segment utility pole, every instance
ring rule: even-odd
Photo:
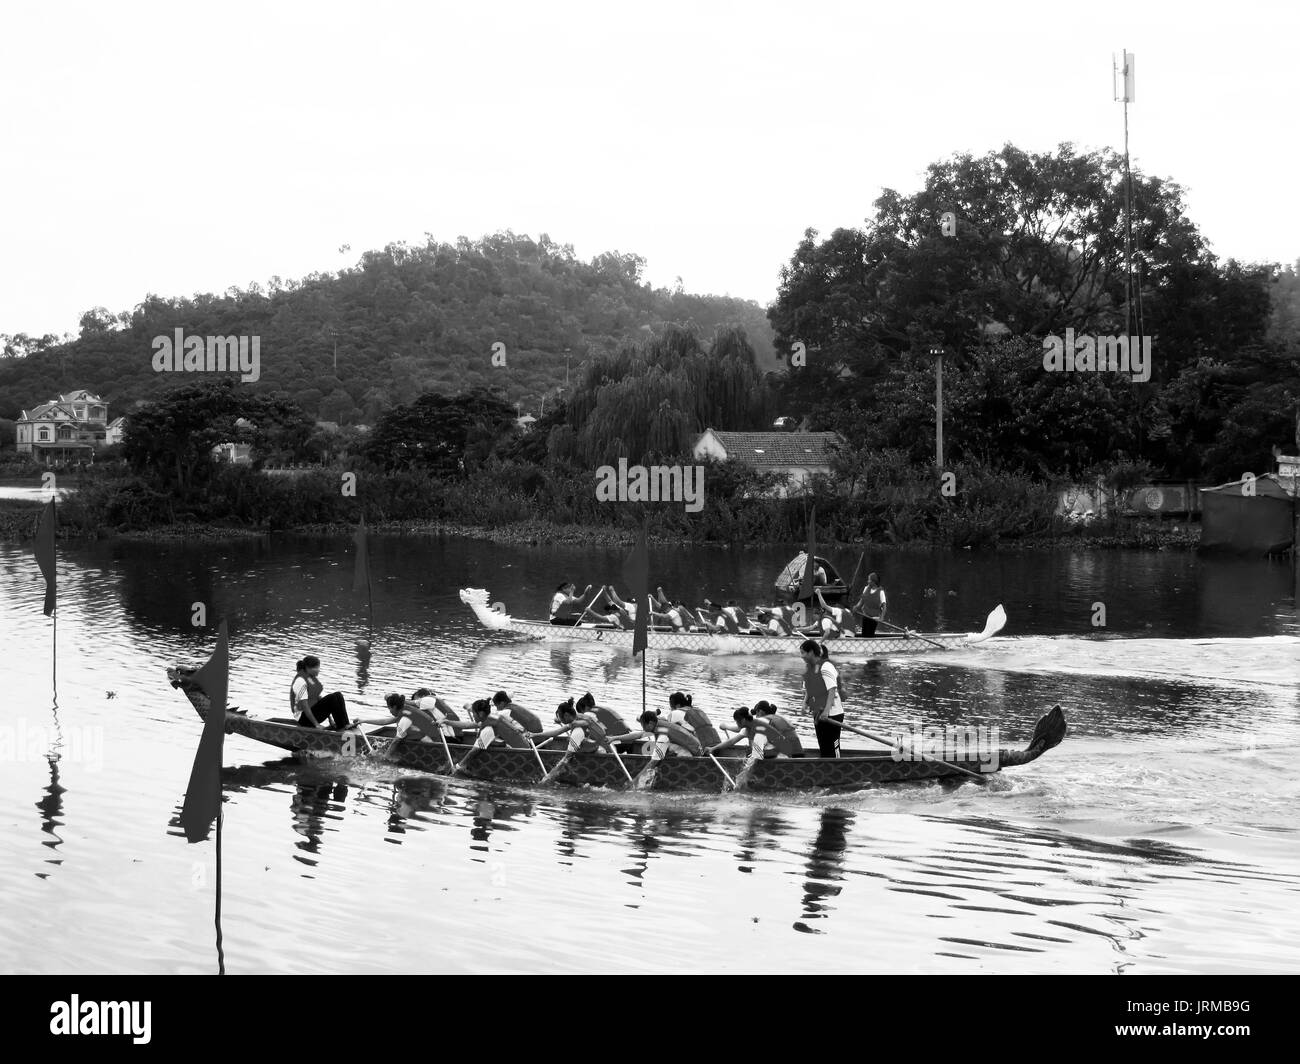
[[[929,354],[935,358],[936,376],[936,397],[935,462],[937,471],[942,473],[944,468],[943,459],[944,452],[943,441],[943,400],[942,396],[943,380],[942,370],[944,350],[941,346],[932,346],[929,350]]]

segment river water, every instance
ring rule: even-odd
[[[1004,746],[1023,743],[1041,712],[1059,702],[1070,720],[1070,737],[1040,760],[979,785],[906,784],[849,794],[688,796],[503,786],[429,776],[358,760],[297,765],[239,736],[226,737],[221,884],[224,966],[229,973],[304,972],[1300,972],[1300,773],[1300,618],[1290,566],[1179,553],[1077,552],[984,555],[879,552],[865,556],[889,590],[891,619],[926,630],[975,631],[999,601],[1010,617],[1005,634],[978,650],[845,664],[850,720],[891,732],[912,722],[997,725]],[[176,823],[201,725],[184,697],[166,685],[165,666],[206,661],[219,617],[231,623],[230,701],[256,714],[282,715],[294,659],[318,654],[327,690],[340,689],[354,708],[379,714],[384,693],[430,683],[456,704],[504,688],[548,719],[558,700],[587,690],[625,712],[639,708],[641,667],[627,652],[592,644],[531,643],[482,630],[456,592],[482,586],[520,615],[539,615],[559,580],[621,584],[622,552],[549,546],[499,546],[441,537],[371,537],[375,648],[367,670],[353,649],[367,622],[364,596],[353,593],[349,540],[292,536],[205,545],[60,544],[57,709],[52,701],[51,628],[31,550],[0,544],[0,639],[4,698],[0,718],[0,967],[2,972],[193,973],[214,971],[215,841],[188,844]],[[761,697],[797,707],[800,675],[794,659],[650,651],[646,675],[653,704],[681,688],[717,720]],[[760,601],[793,550],[651,550],[653,580],[685,596]],[[57,762],[42,753],[55,731],[64,741]],[[207,607],[207,628],[191,625],[195,602]],[[847,574],[859,559],[847,551],[833,556]]]

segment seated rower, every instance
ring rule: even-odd
[[[551,601],[549,616],[550,623],[556,625],[577,626],[584,611],[584,599],[591,589],[589,584],[580,596],[575,595],[576,585],[571,582],[564,582],[559,585]]]
[[[668,754],[686,757],[703,755],[703,748],[696,736],[680,724],[663,719],[654,711],[647,709],[639,719],[640,728],[623,735],[609,737],[612,743],[644,742],[641,753],[655,756],[656,760]]]
[[[569,752],[581,751],[586,752],[610,747],[610,742],[602,723],[593,711],[579,711],[572,697],[557,706],[556,718],[559,723],[558,727],[540,732],[532,737],[535,743],[554,738],[568,733],[567,748]]]
[[[607,585],[603,591],[612,609],[617,615],[622,627],[630,629],[634,627],[637,609],[636,602],[621,599],[612,585]],[[654,609],[655,602],[652,596],[649,621],[650,625],[664,627],[670,626],[679,627],[668,614],[659,612]]]
[[[819,612],[822,635],[827,638],[848,637],[854,637],[854,623],[853,616],[850,610],[837,606],[832,606],[826,602],[820,589],[815,589],[815,595],[820,607]]]
[[[754,607],[760,623],[766,625],[767,634],[775,636],[790,636],[804,633],[797,633],[794,623],[796,612],[793,608],[787,605],[778,605],[769,607]]]
[[[627,725],[616,712],[609,708],[597,705],[591,692],[587,692],[577,700],[576,707],[579,714],[594,713],[607,733],[611,735],[618,735],[626,733],[630,730]]]
[[[390,717],[358,720],[357,724],[385,725],[396,722],[395,739],[415,739],[421,742],[432,743],[440,730],[444,739],[452,742],[456,741],[460,732],[474,730],[476,725],[461,721],[445,702],[435,696],[418,698],[414,695],[409,699],[400,693],[391,693],[384,698]]]
[[[691,731],[704,747],[713,745],[720,741],[720,736],[703,710],[693,706],[693,696],[679,691],[673,693],[669,699],[669,713],[668,720],[673,723],[679,723]]]
[[[753,634],[760,634],[759,630],[750,619],[742,608],[737,605],[734,599],[728,601],[727,606],[717,607],[707,599],[705,603],[709,607],[717,609],[727,632],[734,635]]]
[[[752,712],[748,707],[741,706],[733,713],[733,717],[740,730],[735,736],[710,748],[710,752],[716,753],[734,746],[743,740],[748,739],[752,755],[768,758],[782,758],[803,757],[801,742],[792,725],[777,713],[769,703],[763,701],[756,704]]]
[[[342,693],[336,692],[322,696],[323,684],[319,679],[320,659],[313,655],[308,655],[296,663],[296,675],[291,684],[290,698],[291,712],[301,727],[320,727],[322,721],[329,720],[333,729],[345,729],[351,727]]]
[[[500,690],[493,696],[492,703],[496,712],[503,715],[507,714],[528,733],[536,733],[542,731],[543,725],[537,714],[530,709],[514,702],[505,690]]]
[[[471,716],[478,727],[478,734],[473,745],[474,749],[485,749],[495,744],[502,744],[513,749],[528,749],[530,744],[524,732],[509,715],[492,713],[492,703],[487,699],[480,699],[473,702],[470,707]]]

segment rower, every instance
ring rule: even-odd
[[[610,749],[610,741],[603,726],[595,713],[589,711],[580,713],[572,697],[557,706],[556,716],[560,726],[539,733],[532,737],[535,743],[557,737],[567,732],[569,737],[567,747],[568,751],[594,751],[603,748]]]
[[[788,636],[796,634],[794,623],[795,612],[792,607],[783,605],[768,607],[755,607],[760,622],[766,623],[768,635],[776,636]]]
[[[583,601],[592,588],[588,585],[580,596],[575,596],[576,585],[571,582],[565,582],[558,585],[550,604],[549,621],[554,625],[577,626],[583,611]]]
[[[296,663],[296,675],[291,685],[290,698],[291,710],[300,727],[321,727],[320,721],[330,719],[332,728],[341,730],[351,727],[342,693],[336,692],[322,696],[323,685],[319,679],[320,659],[313,655],[308,655]]]
[[[669,696],[669,721],[681,724],[692,732],[703,746],[715,745],[721,738],[706,714],[697,707],[693,707],[693,695],[678,691]]]
[[[851,637],[854,635],[853,628],[853,616],[849,610],[828,604],[825,600],[820,589],[816,589],[814,593],[816,598],[820,605],[819,612],[819,622],[820,634],[825,638]]]
[[[597,705],[591,692],[587,692],[577,700],[576,707],[579,714],[594,713],[607,733],[613,735],[619,735],[627,733],[629,729],[627,725],[615,711],[606,707]]]
[[[498,742],[513,749],[528,749],[531,744],[523,731],[509,715],[493,714],[491,702],[487,699],[480,699],[473,702],[470,707],[471,714],[478,727],[478,735],[473,745],[474,749],[484,749]]]
[[[671,754],[678,756],[703,756],[703,748],[696,736],[680,724],[663,719],[654,711],[648,709],[639,718],[640,730],[630,732],[625,735],[611,737],[610,741],[615,744],[637,741],[645,741],[642,753],[651,754],[659,750],[659,757]]]
[[[507,714],[528,733],[536,733],[542,731],[543,727],[541,720],[532,710],[514,702],[505,690],[499,690],[493,697],[492,701],[494,709],[500,714]]]
[[[440,730],[447,741],[456,741],[459,732],[473,730],[476,725],[461,721],[445,702],[435,696],[417,699],[414,694],[410,699],[399,693],[391,693],[385,697],[385,703],[389,711],[390,717],[358,720],[356,724],[386,725],[396,721],[395,739],[418,738],[419,742],[432,743]],[[439,708],[438,702],[446,709]]]
[[[607,585],[604,592],[612,610],[617,613],[619,620],[623,622],[623,626],[629,628],[634,627],[638,605],[633,601],[623,600],[612,585]],[[654,608],[655,603],[652,597],[650,609],[649,624],[653,626],[671,626],[675,628],[681,627],[679,622],[674,622],[670,614],[658,612]]]
[[[724,742],[711,748],[714,753],[733,746],[745,738],[749,738],[751,751],[762,754],[764,758],[795,758],[804,756],[801,741],[793,725],[765,700],[755,704],[752,713],[748,707],[739,707],[732,715],[740,730],[738,734]]]

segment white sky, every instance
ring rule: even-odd
[[[1137,99],[1129,113],[1134,164],[1187,187],[1189,214],[1221,258],[1294,262],[1300,255],[1295,197],[1300,166],[1295,50],[1300,37],[1300,5],[1293,0],[925,3],[719,2],[422,2],[0,3],[0,333],[76,332],[80,313],[96,305],[129,310],[147,294],[185,295],[353,265],[362,251],[396,240],[454,239],[505,229],[572,243],[581,259],[609,249],[643,254],[651,283],[768,301],[803,229],[860,225],[883,186],[916,192],[926,165],[958,151],[989,152],[1007,141],[1038,152],[1070,139],[1083,149],[1122,145],[1122,106],[1111,99],[1111,55],[1125,47],[1136,54]]]

